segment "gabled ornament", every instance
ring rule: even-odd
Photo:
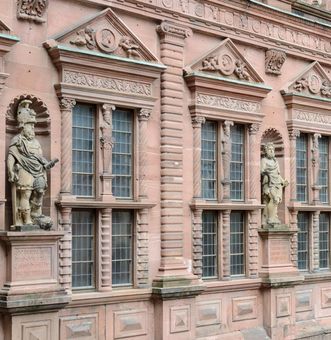
[[[241,53],[232,41],[229,38],[222,41],[218,46],[201,57],[193,63],[185,68],[186,75],[197,74],[202,74],[222,77],[246,82],[259,83],[263,83],[264,81]]]
[[[311,97],[311,96],[324,98],[331,99],[331,82],[326,72],[317,61],[316,61],[311,64],[302,72],[296,77],[294,81],[290,82],[286,88],[282,90],[282,94],[287,95],[291,94]]]
[[[7,26],[4,22],[0,20],[0,34],[10,34],[11,30],[9,26]]]
[[[68,30],[55,36],[45,43],[45,47],[49,49],[59,45],[72,49],[76,49],[86,53],[90,52],[110,55],[142,61],[160,63],[154,55],[124,23],[116,15],[110,8],[108,8],[94,16],[82,21],[69,31]]]

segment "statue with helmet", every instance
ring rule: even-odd
[[[56,159],[49,161],[43,157],[41,145],[35,137],[34,127],[37,122],[36,117],[36,113],[30,106],[33,102],[25,99],[19,103],[17,111],[17,120],[20,133],[13,137],[10,143],[7,160],[8,175],[8,179],[12,186],[13,223],[16,228],[22,230],[35,227],[49,230],[52,226],[51,218],[42,214],[42,204],[45,191],[47,188],[47,178],[46,171],[52,168],[59,160]]]

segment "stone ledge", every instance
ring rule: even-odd
[[[167,287],[153,287],[152,290],[152,297],[156,299],[166,300],[182,298],[189,298],[194,297],[201,294],[205,289],[205,287],[201,285],[195,285],[193,286],[189,286]]]

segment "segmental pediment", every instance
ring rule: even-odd
[[[197,74],[197,73],[201,74],[217,76],[246,82],[259,83],[265,83],[261,77],[253,67],[245,58],[231,40],[227,38],[220,43],[217,47],[213,49],[185,68],[186,75]]]
[[[65,45],[67,48],[79,50],[86,52],[95,52],[107,55],[112,55],[135,60],[160,63],[157,58],[124,23],[109,7],[93,17],[82,21],[73,28],[57,35],[45,43],[46,48],[51,48],[60,45]]]
[[[319,63],[315,61],[311,64],[292,81],[286,88],[282,90],[282,94],[299,94],[305,96],[312,96],[324,98],[331,99],[331,81],[326,72]]]

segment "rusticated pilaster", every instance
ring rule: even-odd
[[[205,117],[198,116],[194,116],[193,118],[192,116],[193,136],[193,167],[194,189],[194,198],[196,199],[201,198],[201,142],[201,127],[205,122]]]
[[[223,177],[222,181],[223,187],[223,201],[229,201],[230,199],[230,173],[231,151],[231,127],[234,123],[231,121],[225,121],[223,125],[222,149]]]
[[[258,218],[260,213],[259,209],[255,211],[251,211],[249,214],[248,237],[248,255],[249,259],[248,268],[248,274],[250,278],[256,278],[258,275]]]
[[[148,236],[148,215],[149,209],[140,209],[139,212],[139,216],[137,226],[137,283],[138,287],[145,287],[149,284],[148,280],[149,268],[149,259]]]
[[[291,197],[291,201],[296,201],[297,197],[296,196],[296,140],[300,135],[300,131],[296,129],[292,129],[289,131],[290,147],[290,181]]]
[[[184,87],[182,74],[184,57],[184,40],[191,32],[186,28],[170,22],[165,21],[158,26],[157,30],[160,36],[161,62],[168,67],[161,75],[161,262],[160,271],[171,271],[171,275],[176,275],[177,270],[182,273],[188,267],[184,264],[183,253],[183,147],[183,117]]]
[[[260,153],[259,142],[257,136],[261,124],[255,123],[249,126],[249,161],[250,165],[249,170],[250,172],[249,198],[254,201],[260,201]]]
[[[112,215],[112,209],[106,208],[101,210],[101,225],[99,242],[100,242],[99,246],[100,256],[100,278],[99,282],[100,282],[99,290],[103,291],[106,290],[111,290],[112,283],[111,280],[112,265],[111,260],[111,237]]]
[[[59,268],[60,284],[67,292],[71,293],[72,271],[72,241],[71,218],[71,208],[61,208],[60,215],[61,213],[60,226],[60,230],[65,232],[65,234],[59,243]]]
[[[319,219],[320,211],[314,211],[313,216],[312,230],[313,230],[312,240],[313,244],[313,261],[312,265],[313,271],[318,271],[319,269]]]
[[[223,271],[222,276],[224,280],[229,279],[230,277],[230,215],[231,211],[230,210],[226,210],[222,212],[222,233],[223,253]]]
[[[150,117],[151,113],[151,109],[147,108],[143,108],[138,112],[139,130],[139,198],[142,200],[147,198],[146,184],[147,158],[147,149],[146,151],[147,146],[148,126],[148,121]]]
[[[71,195],[72,189],[72,110],[76,103],[75,99],[69,98],[63,98],[60,100],[61,120],[61,195]]]
[[[290,212],[290,229],[292,230],[296,230],[296,232],[292,234],[290,241],[291,243],[291,258],[293,265],[297,267],[297,261],[298,257],[297,255],[298,245],[297,228],[298,230],[297,222],[297,218],[298,212],[293,210],[293,211]]]
[[[196,209],[194,210],[193,211],[193,274],[200,278],[202,277],[202,223],[202,209]]]

